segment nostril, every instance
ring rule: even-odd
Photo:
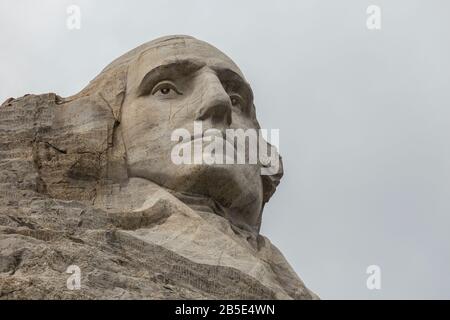
[[[200,107],[197,113],[197,120],[209,120],[213,123],[218,124],[227,125],[231,124],[231,114],[232,106],[230,97],[216,73],[209,69],[205,69],[201,76],[203,81],[203,87]]]
[[[227,99],[222,98],[222,97],[214,99],[207,99],[210,101],[204,101],[204,105],[199,109],[197,116],[197,120],[205,120],[209,119],[215,123],[221,123],[225,122],[227,124],[231,124],[231,104],[229,99],[227,95]]]

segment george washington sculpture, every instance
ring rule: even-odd
[[[228,164],[176,164],[170,159],[175,143],[170,135],[178,128],[192,130],[195,123],[201,121],[204,130],[260,129],[256,116],[252,91],[239,68],[224,54],[209,44],[188,36],[167,36],[144,44],[113,61],[84,89],[74,96],[62,98],[54,94],[32,95],[7,100],[0,108],[0,187],[2,195],[0,199],[0,268],[0,298],[248,298],[309,299],[317,297],[306,288],[278,250],[264,237],[259,234],[263,207],[272,195],[282,175],[282,167],[272,175],[261,175],[261,163],[232,165]],[[67,290],[65,271],[69,265],[76,265],[82,274],[80,290]]]

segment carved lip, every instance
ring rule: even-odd
[[[221,132],[221,136],[215,135],[216,134],[205,135],[205,132],[201,133],[202,134],[191,135],[191,139],[186,143],[191,143],[195,141],[196,140],[202,139],[203,141],[203,138],[211,136],[211,137],[216,138],[214,139],[220,138],[226,143],[231,145],[236,152],[237,150],[234,139],[229,138],[225,133],[224,131],[219,131]]]

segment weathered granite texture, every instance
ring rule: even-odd
[[[307,289],[279,251],[259,231],[263,207],[275,190],[283,172],[270,176],[260,176],[259,165],[208,166],[204,165],[176,166],[170,160],[170,133],[177,127],[189,127],[194,120],[202,120],[209,128],[258,128],[251,90],[237,66],[225,55],[210,45],[188,36],[170,36],[147,43],[131,51],[113,62],[81,92],[71,97],[61,98],[55,94],[29,95],[16,99],[9,99],[0,106],[0,299],[183,299],[316,299],[315,295]],[[68,290],[66,269],[71,265],[77,265],[81,271],[81,289]],[[230,98],[235,93],[239,94],[240,101]]]

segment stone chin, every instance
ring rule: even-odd
[[[263,203],[263,183],[260,174],[260,167],[256,165],[250,165],[188,164],[179,165],[163,163],[149,163],[144,160],[131,165],[129,169],[130,177],[144,178],[174,192],[178,196],[187,201],[187,197],[202,199],[202,203],[208,203],[216,213],[224,215],[238,226],[254,228],[258,223]]]

